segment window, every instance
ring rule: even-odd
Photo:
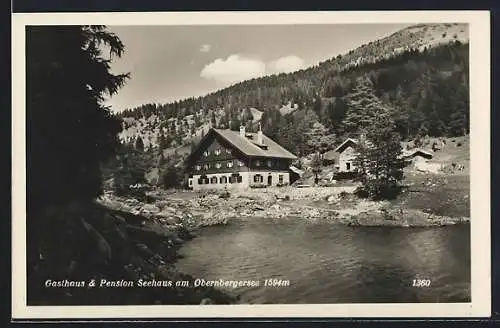
[[[210,180],[211,183],[213,184],[217,184],[217,177],[213,176]]]
[[[196,165],[195,168],[196,171],[200,171],[201,170],[201,166],[200,165]]]
[[[349,170],[351,169],[351,164],[352,163],[348,162],[346,164],[346,169]]]
[[[214,152],[215,155],[219,155],[221,153],[220,149],[216,149]]]
[[[217,162],[215,165],[216,168],[219,169],[221,168],[221,163]]]
[[[205,170],[208,170],[210,168],[210,164],[206,163],[207,164],[203,164],[205,165],[203,166]]]
[[[227,182],[227,177],[223,176],[221,177],[220,178],[220,183],[222,184],[226,184]]]
[[[192,186],[193,182],[190,178],[189,182],[189,186]]]
[[[238,162],[238,166],[240,167],[244,166],[244,162],[240,160]]]
[[[205,151],[203,154],[204,157],[208,157],[209,153],[208,151]]]
[[[235,173],[231,175],[230,179],[230,183],[241,183],[242,181],[242,177],[237,173]]]
[[[257,175],[254,175],[254,182],[258,183],[259,182],[263,182],[263,176],[259,174],[255,174]]]
[[[279,179],[279,183],[282,184],[283,184],[283,175],[279,175],[278,177]]]
[[[229,168],[232,168],[233,166],[233,161],[228,161],[226,165],[228,169]]]
[[[198,184],[201,184],[199,185],[203,184],[203,179],[199,178],[198,180]]]
[[[273,165],[273,161],[269,160],[268,159],[267,164],[268,167],[272,167]]]
[[[242,176],[238,175],[237,180],[238,183],[242,183]]]
[[[231,150],[227,148],[226,147],[225,151],[227,154],[231,154]]]
[[[255,163],[255,164],[257,167],[261,166],[261,163],[258,159]]]

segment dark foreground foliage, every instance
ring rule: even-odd
[[[111,58],[105,58],[105,53],[120,57],[125,47],[118,38],[101,26],[31,26],[26,29],[27,77],[27,305],[56,305],[85,304],[89,305],[136,304],[199,304],[205,296],[218,303],[230,302],[228,297],[213,290],[202,290],[194,288],[97,288],[74,288],[46,287],[47,280],[84,281],[87,285],[91,279],[122,280],[191,280],[188,276],[178,273],[171,265],[176,258],[176,250],[182,241],[190,238],[189,232],[180,225],[144,227],[144,218],[125,213],[113,212],[92,202],[103,192],[103,175],[111,172],[102,172],[103,163],[114,162],[116,174],[109,176],[117,194],[132,194],[141,189],[129,187],[144,181],[144,168],[140,165],[144,147],[141,139],[136,141],[134,149],[119,147],[117,135],[121,129],[121,123],[103,104],[104,96],[115,94],[128,78],[128,74],[114,75],[109,71]]]
[[[53,204],[63,204],[76,199],[90,199],[100,194],[102,190],[100,164],[113,154],[117,146],[117,134],[121,129],[121,122],[102,105],[105,96],[115,94],[128,78],[128,74],[114,75],[109,72],[111,59],[103,56],[102,46],[109,51],[110,56],[121,56],[125,47],[116,36],[107,32],[103,26],[30,26],[26,30],[27,128],[28,205],[31,211]]]
[[[236,300],[212,288],[203,287],[138,287],[138,280],[151,281],[188,281],[193,285],[193,278],[177,271],[172,265],[178,257],[177,251],[183,242],[193,237],[188,228],[179,225],[157,224],[153,221],[127,212],[114,211],[96,204],[90,203],[84,204],[74,203],[67,206],[48,208],[35,217],[37,224],[29,226],[37,231],[37,244],[32,243],[28,260],[28,305],[99,305],[198,304],[205,298],[217,304],[234,303]],[[47,280],[60,281],[64,280],[85,282],[86,287],[70,288],[45,287]],[[99,287],[101,278],[110,281],[126,280],[134,282],[134,287]],[[88,288],[88,284],[94,278],[97,286]]]

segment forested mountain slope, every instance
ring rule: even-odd
[[[397,123],[399,132],[404,139],[427,135],[434,136],[452,136],[468,134],[469,107],[468,103],[469,63],[468,28],[466,24],[427,24],[409,27],[380,40],[375,41],[309,68],[294,73],[274,75],[245,81],[202,97],[188,99],[168,104],[148,104],[124,111],[118,115],[123,119],[124,129],[121,135],[122,142],[131,143],[139,136],[145,146],[165,150],[187,148],[202,136],[209,126],[237,129],[242,124],[252,131],[259,121],[262,125],[264,132],[291,151],[299,155],[334,148],[346,135],[356,135],[358,122],[371,119],[368,104],[375,99],[392,114]]]

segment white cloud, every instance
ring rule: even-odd
[[[206,79],[211,79],[223,84],[230,84],[239,82],[250,79],[259,77],[270,74],[283,73],[289,73],[304,68],[305,64],[303,59],[297,56],[288,56],[282,57],[274,61],[267,63],[257,59],[246,58],[240,55],[234,54],[225,59],[219,58],[205,66],[201,71],[200,76]]]
[[[202,46],[201,44],[200,51],[201,52],[210,52],[212,47],[210,44],[203,44]]]
[[[227,84],[241,82],[241,81],[258,77],[265,75],[266,71],[266,66],[264,62],[256,59],[245,58],[239,55],[232,55],[225,59],[217,59],[204,67],[201,72],[200,76],[207,79],[212,79],[220,83]]]
[[[305,65],[303,59],[297,56],[292,55],[288,56],[282,57],[268,64],[268,71],[274,73],[288,73],[296,71],[302,69]]]

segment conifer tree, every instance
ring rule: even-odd
[[[358,135],[359,131],[368,127],[376,120],[379,112],[383,107],[381,100],[376,96],[373,87],[373,83],[369,80],[361,77],[357,82],[355,89],[345,97],[347,108],[347,112],[343,122],[346,132],[351,136]]]
[[[29,213],[38,208],[67,203],[76,200],[90,200],[102,193],[101,164],[108,160],[114,153],[119,144],[117,136],[121,129],[121,120],[111,114],[110,110],[104,104],[105,97],[115,95],[128,79],[128,74],[111,74],[110,67],[113,57],[120,57],[124,51],[124,46],[116,35],[107,31],[106,26],[30,26],[26,28],[26,57],[27,131],[28,193]],[[50,185],[50,192],[46,191]]]
[[[216,119],[215,112],[212,112],[211,118],[210,122],[213,128],[215,128],[217,123]]]
[[[403,169],[405,165],[405,161],[402,157],[402,150],[400,137],[396,130],[395,124],[388,113],[379,110],[378,120],[373,121],[372,125],[365,128],[357,146],[357,156],[353,164],[359,169],[359,175],[357,179],[362,184],[358,192],[373,199],[383,199],[395,197],[400,190],[398,185],[403,178]]]
[[[144,150],[144,143],[141,137],[139,136],[137,136],[137,138],[135,142],[135,149],[141,152],[145,151]]]
[[[241,121],[237,118],[235,117],[231,119],[230,128],[231,130],[235,131],[239,131],[240,125],[241,125]]]
[[[167,141],[163,132],[164,131],[161,131],[159,137],[158,141],[159,149],[162,150],[166,149],[167,147]]]
[[[319,174],[321,173],[322,169],[322,163],[321,158],[319,153],[315,153],[313,157],[311,163],[311,169],[315,176],[315,184],[318,184],[319,180]]]
[[[137,184],[141,184],[145,182],[145,175],[144,154],[134,147],[126,145],[121,145],[118,155],[118,164],[113,175],[114,180],[113,189],[118,195],[127,196],[143,196],[139,194],[134,194],[132,186]]]

